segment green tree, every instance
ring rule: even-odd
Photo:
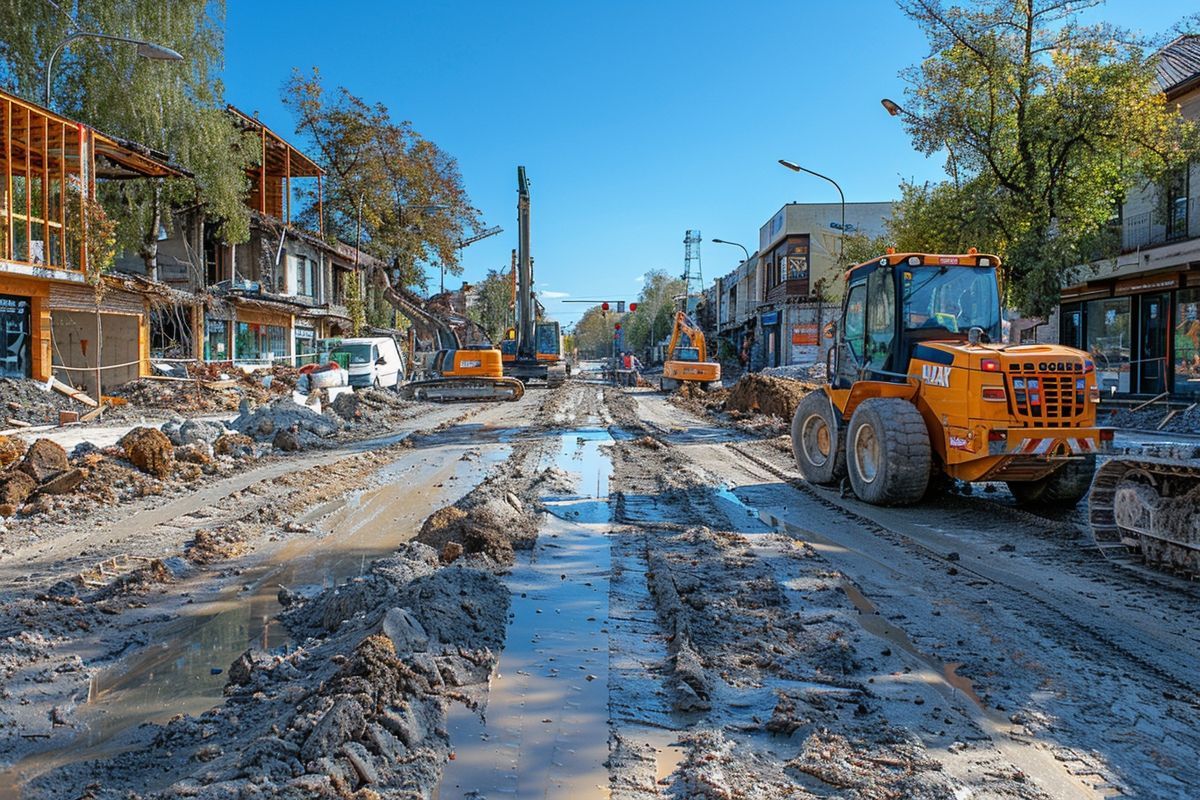
[[[209,216],[219,221],[219,236],[228,243],[244,242],[249,236],[249,215],[243,200],[248,187],[247,168],[258,163],[259,147],[245,138],[224,109],[222,84],[216,77],[223,65],[223,33],[225,6],[223,0],[96,0],[86,3],[57,4],[48,0],[8,0],[0,3],[0,80],[34,103],[43,104],[47,60],[54,47],[73,31],[97,31],[151,41],[174,49],[184,56],[184,62],[157,62],[139,58],[133,45],[86,38],[75,40],[54,61],[52,108],[67,116],[167,155],[194,176],[186,179],[115,182],[103,186],[102,199],[116,227],[116,248],[139,252],[151,276],[156,275],[159,231],[173,228],[171,208],[202,202]]]
[[[612,354],[613,342],[613,326],[617,319],[617,314],[610,312],[604,312],[600,306],[593,306],[586,310],[574,328],[574,342],[582,358],[603,358]]]
[[[1136,180],[1154,180],[1185,160],[1194,146],[1195,132],[1155,87],[1153,55],[1126,33],[1105,25],[1084,25],[1078,13],[1100,0],[974,0],[954,7],[937,0],[900,0],[901,9],[922,27],[931,45],[930,56],[902,73],[907,82],[904,122],[917,148],[928,155],[945,150],[955,183],[914,191],[894,228],[899,235],[917,234],[942,246],[963,240],[953,232],[957,213],[944,214],[947,204],[967,207],[975,246],[996,250],[1004,260],[1011,301],[1028,313],[1043,314],[1055,306],[1064,281],[1072,279],[1076,266],[1094,257],[1097,237]],[[909,214],[934,222],[936,236],[903,216]]]
[[[475,285],[476,297],[475,301],[467,310],[468,317],[478,324],[492,343],[499,343],[503,338],[507,328],[513,324],[512,289],[511,271],[490,270],[482,281]]]
[[[361,241],[363,250],[398,269],[398,285],[427,287],[423,264],[443,264],[448,274],[460,275],[459,244],[467,230],[479,230],[482,225],[478,211],[471,206],[454,158],[417,132],[408,121],[396,122],[384,104],[370,104],[342,86],[327,92],[316,68],[308,75],[295,71],[283,91],[283,102],[296,116],[296,131],[307,143],[326,172],[324,203],[327,235],[350,242]],[[311,194],[301,216],[315,228],[316,197]],[[393,277],[376,268],[371,276],[372,282],[390,287]]]
[[[637,352],[646,352],[658,341],[671,333],[675,312],[681,304],[675,299],[685,292],[684,282],[662,270],[652,270],[645,273],[643,285],[638,298],[638,308],[630,314],[625,322],[625,341],[627,349]]]

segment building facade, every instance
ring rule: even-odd
[[[1120,256],[1085,267],[1079,280],[1064,288],[1057,316],[1050,320],[1047,333],[1064,344],[1089,351],[1095,360],[1102,388],[1110,394],[1153,396],[1168,393],[1183,398],[1200,399],[1200,165],[1192,162],[1159,184],[1148,183],[1132,193],[1119,216]],[[1169,102],[1178,104],[1185,118],[1200,121],[1200,36],[1184,36],[1161,50],[1157,79]]]
[[[839,203],[787,203],[760,228],[757,252],[717,281],[717,334],[732,346],[744,365],[751,369],[816,363],[824,357],[821,334],[824,323],[836,316],[842,288],[841,248],[843,241],[842,220],[843,206]],[[845,203],[845,231],[874,237],[883,235],[892,211],[891,202]]]
[[[150,297],[114,278],[88,279],[88,225],[98,182],[161,178],[183,174],[161,155],[107,135],[0,90],[0,368],[0,377],[27,378],[45,382],[52,376],[97,398],[102,389],[148,372]],[[96,381],[97,370],[104,376],[99,386]]]

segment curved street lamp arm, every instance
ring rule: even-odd
[[[45,108],[50,109],[53,71],[54,62],[57,57],[70,43],[83,38],[92,38],[139,45],[139,55],[156,59],[182,61],[184,57],[173,49],[145,40],[96,32],[84,31],[75,31],[67,36],[55,46],[47,60],[45,94]]]

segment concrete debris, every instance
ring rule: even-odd
[[[316,440],[332,436],[343,428],[344,423],[338,416],[321,414],[306,406],[297,404],[289,397],[266,404],[240,415],[230,423],[230,428],[260,441],[272,441],[279,431],[292,431],[297,435],[298,450]]]
[[[15,463],[23,457],[28,446],[24,440],[19,438],[0,435],[0,469],[6,469]]]
[[[213,443],[213,451],[216,456],[230,456],[236,458],[245,458],[254,454],[254,439],[242,433],[233,432],[221,434]]]
[[[0,505],[15,507],[21,506],[30,495],[34,492],[38,485],[36,480],[25,472],[17,470],[11,470],[0,475]]]
[[[118,443],[123,450],[127,459],[141,471],[159,478],[165,478],[169,476],[174,465],[174,449],[170,439],[158,429],[145,427],[137,427],[128,432]]]
[[[188,559],[194,564],[205,565],[234,558],[245,553],[248,548],[245,538],[239,531],[230,529],[214,531],[201,530],[196,533],[192,543],[187,548],[185,552]]]

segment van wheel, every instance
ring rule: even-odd
[[[928,431],[918,409],[908,401],[896,398],[872,398],[863,401],[853,412],[846,438],[847,469],[853,490],[858,497],[868,503],[881,506],[910,505],[922,499],[928,486],[932,456]]]
[[[792,421],[791,430],[792,448],[797,465],[803,477],[811,483],[826,485],[839,483],[846,475],[845,430],[839,427],[829,396],[825,391],[817,390],[805,395],[798,405]]]
[[[1046,506],[1050,505],[1074,507],[1085,497],[1090,489],[1095,470],[1095,456],[1091,455],[1079,460],[1070,460],[1054,472],[1035,481],[1013,481],[1006,483],[1020,506]]]

